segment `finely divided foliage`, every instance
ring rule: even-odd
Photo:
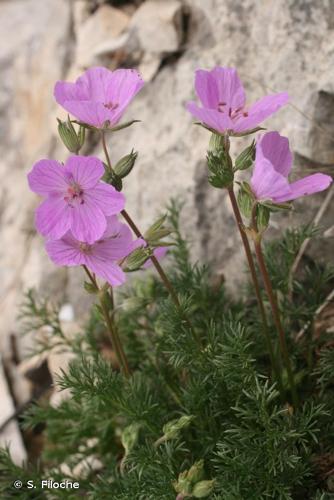
[[[211,71],[198,70],[194,81],[202,108],[191,102],[186,107],[212,134],[208,156],[209,184],[228,192],[246,253],[252,279],[238,299],[229,295],[210,267],[191,263],[189,246],[181,234],[179,223],[180,203],[172,201],[167,212],[143,234],[125,208],[123,181],[133,168],[138,153],[132,152],[112,166],[106,138],[134,122],[117,125],[130,101],[144,84],[134,70],[88,69],[75,83],[57,82],[55,89],[56,101],[75,117],[59,124],[61,138],[73,155],[63,165],[51,159],[37,162],[28,176],[30,188],[45,199],[36,211],[36,228],[44,236],[47,253],[56,266],[82,266],[86,276],[85,289],[97,299],[86,325],[73,339],[64,334],[57,309],[30,290],[21,312],[25,331],[34,332],[46,325],[48,334],[35,347],[44,354],[63,347],[74,355],[67,369],[58,373],[57,385],[70,394],[56,406],[35,403],[23,414],[23,429],[44,427],[45,442],[40,462],[19,467],[12,462],[8,449],[0,452],[0,493],[3,498],[35,499],[40,498],[143,500],[202,498],[233,500],[331,499],[333,459],[333,348],[324,327],[312,334],[313,322],[333,283],[333,269],[314,262],[305,265],[303,271],[296,274],[293,265],[303,243],[309,237],[320,237],[312,226],[289,230],[278,240],[262,245],[272,212],[291,209],[290,200],[327,189],[332,178],[318,173],[289,184],[288,178],[293,160],[287,139],[272,131],[258,137],[234,161],[230,154],[230,137],[255,134],[260,124],[289,100],[286,93],[267,96],[246,108],[244,89],[234,68],[215,68]],[[100,136],[106,161],[78,155],[85,139],[81,128],[93,128]],[[58,481],[77,477],[81,490],[42,489],[42,477]],[[153,265],[157,273],[134,278],[126,287],[121,287],[115,301],[113,288],[124,283],[126,274]],[[236,171],[248,169],[255,162],[250,182],[239,183],[238,203],[234,194]],[[170,263],[167,275],[158,260],[164,256],[169,246]],[[12,484],[19,477],[24,487],[16,491]],[[33,480],[36,488],[28,489],[27,480]],[[254,244],[256,262],[249,245]]]

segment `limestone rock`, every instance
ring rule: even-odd
[[[108,5],[101,5],[82,25],[78,27],[77,36],[76,61],[78,66],[83,68],[97,63],[97,58],[101,53],[106,51],[106,47],[110,44],[119,42],[120,37],[125,31],[129,23],[129,16],[120,10]]]
[[[133,16],[130,26],[130,30],[137,35],[140,47],[146,52],[153,53],[172,53],[179,49],[182,37],[182,30],[181,26],[182,14],[182,3],[178,0],[146,0],[138,9]]]
[[[46,282],[55,269],[44,254],[42,238],[37,237],[33,225],[33,213],[38,200],[28,191],[26,174],[37,159],[53,155],[54,139],[48,123],[55,120],[56,111],[53,96],[54,82],[63,75],[72,49],[70,4],[65,0],[51,0],[47,2],[36,0],[13,0],[0,3],[0,27],[4,42],[0,46],[0,66],[1,70],[0,93],[0,196],[1,202],[0,249],[0,312],[2,320],[1,324],[0,347],[6,349],[8,333],[16,330],[18,305],[22,300],[22,291],[32,286],[39,286],[42,280]]]

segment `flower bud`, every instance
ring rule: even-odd
[[[131,313],[132,312],[133,312],[141,310],[147,305],[146,301],[136,296],[135,296],[124,299],[122,302],[121,307],[124,311]]]
[[[223,149],[224,149],[224,137],[220,135],[213,133],[212,133],[210,138],[209,145],[209,151],[215,152],[220,150]]]
[[[191,415],[189,416],[185,415],[178,419],[174,419],[167,423],[163,427],[163,436],[158,439],[155,443],[156,448],[162,443],[169,440],[177,439],[179,436],[181,430],[189,426],[194,417]]]
[[[181,430],[189,426],[194,417],[192,416],[188,416],[184,415],[178,419],[175,419],[167,423],[163,426],[163,431],[165,439],[166,440],[174,439],[178,437]]]
[[[232,165],[232,161],[230,155],[223,149],[213,151],[208,151],[207,156],[208,167],[212,175],[209,175],[209,181],[212,186],[218,188],[227,188],[233,184],[234,176]]]
[[[144,246],[136,249],[131,253],[127,256],[123,263],[123,270],[126,272],[133,272],[139,270],[142,266],[147,260],[150,256],[151,252],[149,248]]]
[[[215,480],[205,480],[197,483],[194,487],[192,491],[192,496],[196,498],[204,498],[211,494],[213,490],[215,482]]]
[[[243,182],[239,190],[238,195],[238,205],[242,214],[247,218],[250,218],[252,214],[252,209],[254,205],[255,201],[254,197],[251,192],[250,187],[246,182]]]
[[[126,427],[123,431],[121,437],[121,442],[125,450],[126,455],[132,450],[138,439],[139,432],[140,428],[140,424],[136,423],[133,423]]]
[[[117,176],[122,179],[128,175],[132,170],[135,164],[138,154],[138,153],[132,150],[130,154],[126,155],[118,161],[114,167],[114,171],[116,175]]]
[[[160,240],[170,235],[172,232],[171,228],[164,227],[164,222],[166,221],[167,215],[163,215],[145,232],[144,237],[147,242],[151,247],[164,246],[164,242]]]
[[[190,496],[192,491],[192,484],[187,477],[187,475],[188,471],[184,471],[178,475],[178,480],[173,482],[173,486],[176,492],[181,494],[184,496]]]
[[[84,289],[90,294],[97,294],[99,290],[98,289],[94,284],[89,282],[85,281],[83,287],[84,285]]]
[[[266,207],[260,204],[257,205],[256,216],[257,228],[259,233],[263,232],[268,228],[270,216],[270,210]]]
[[[255,158],[255,141],[253,141],[251,145],[247,147],[244,151],[242,151],[236,159],[235,164],[235,170],[245,170],[249,168],[252,164]]]
[[[193,464],[189,470],[187,474],[187,477],[193,484],[196,483],[202,479],[203,479],[204,473],[204,460],[202,459]]]
[[[105,175],[104,173],[103,179],[106,183],[112,185],[118,192],[122,191],[123,185],[122,180],[119,176],[114,173],[114,171],[110,172],[109,170],[106,170]]]
[[[73,124],[68,116],[68,120],[65,122],[58,119],[58,132],[61,139],[63,143],[70,152],[77,154],[82,146],[84,142],[85,135],[84,132],[84,127],[80,126],[78,135],[75,130]]]

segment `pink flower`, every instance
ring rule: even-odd
[[[234,68],[215,67],[212,71],[197,70],[195,74],[195,89],[203,107],[199,107],[195,102],[188,102],[186,106],[189,112],[207,126],[212,129],[221,134],[225,132],[240,133],[253,129],[288,102],[288,93],[280,93],[266,96],[247,108],[245,104],[246,99],[244,89],[236,71]]]
[[[104,168],[102,162],[94,157],[71,156],[64,166],[53,160],[42,160],[36,163],[28,176],[29,187],[32,191],[46,198],[37,209],[35,219],[37,230],[44,236],[57,240],[70,230],[75,238],[86,243],[92,243],[100,238],[106,229],[106,216],[117,214],[124,208],[125,201],[124,195],[116,191],[115,188],[99,180],[104,175]]]
[[[119,121],[133,97],[137,94],[144,84],[138,72],[132,69],[119,69],[115,71],[111,71],[103,67],[93,67],[86,71],[73,83],[58,81],[55,86],[54,95],[57,102],[70,113],[82,122],[98,128],[102,128],[107,121],[111,127],[116,125]]]
[[[288,176],[291,170],[293,157],[289,147],[289,142],[287,138],[282,136],[277,132],[270,132],[263,135],[257,143],[255,165],[251,181],[252,190],[258,200],[270,200],[276,203],[283,203],[324,190],[331,184],[332,180],[330,176],[319,173],[312,174],[297,181],[289,183]]]
[[[46,250],[51,260],[58,266],[76,266],[85,265],[94,273],[99,277],[105,280],[112,286],[117,286],[125,282],[125,274],[117,262],[127,256],[132,250],[133,243],[131,231],[126,225],[119,222],[116,216],[107,218],[107,224],[105,232],[99,240],[91,244],[77,240],[69,230],[60,240],[51,240],[46,242]]]

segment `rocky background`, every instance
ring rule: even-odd
[[[17,314],[23,291],[31,287],[62,303],[64,321],[73,326],[86,308],[85,299],[80,291],[81,270],[58,270],[48,261],[41,239],[34,230],[33,215],[38,199],[28,191],[26,175],[35,161],[43,157],[64,160],[67,154],[56,135],[56,118],[65,116],[53,99],[54,82],[59,79],[74,80],[86,67],[103,64],[111,69],[119,67],[137,67],[147,83],[128,110],[126,119],[139,118],[142,122],[112,136],[111,152],[113,161],[134,148],[140,152],[137,164],[125,187],[129,211],[144,229],[166,205],[173,194],[186,201],[182,216],[185,230],[191,239],[194,258],[211,261],[219,273],[223,274],[232,290],[238,293],[243,255],[228,202],[222,193],[208,186],[204,160],[209,134],[195,125],[183,106],[193,95],[193,74],[195,69],[224,65],[236,66],[248,92],[249,102],[271,92],[289,91],[292,103],[267,122],[267,126],[289,136],[295,155],[295,175],[308,174],[314,169],[331,174],[334,161],[334,0],[108,0],[0,0],[0,69],[0,192],[0,351],[2,359],[0,378],[1,401],[8,401],[1,410],[0,424],[31,395],[31,381],[22,375],[28,370],[20,365],[22,350]],[[282,226],[311,221],[321,208],[320,221],[326,232],[316,245],[310,245],[306,251],[323,260],[331,257],[333,239],[333,207],[330,203],[331,193],[317,195],[297,203],[294,214],[275,217],[271,231],[273,235]],[[16,425],[13,421],[0,436],[0,442],[11,440],[18,461],[25,457],[25,452]],[[92,137],[86,153],[101,154]]]

